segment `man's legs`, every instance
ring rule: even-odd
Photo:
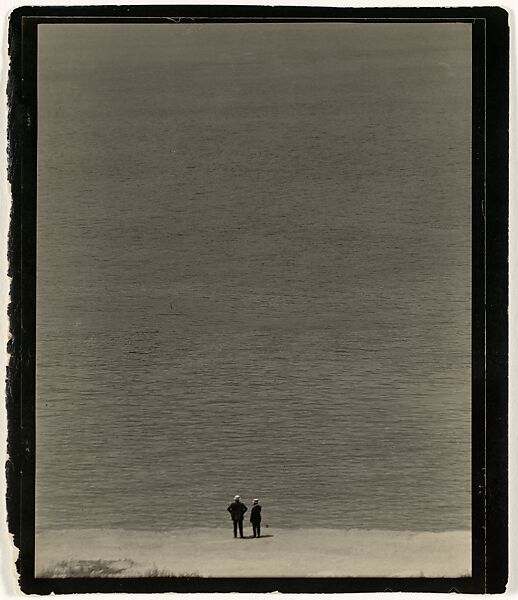
[[[233,520],[234,537],[235,539],[237,536],[237,530],[238,524],[237,520]]]
[[[243,519],[241,519],[238,521],[240,537],[243,538]]]
[[[257,537],[260,537],[260,522],[256,524]]]

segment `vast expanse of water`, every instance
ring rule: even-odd
[[[266,523],[278,527],[308,526],[440,530],[470,528],[470,217],[471,213],[470,86],[470,26],[461,24],[171,25],[40,26],[37,356],[37,523],[39,527],[112,527],[156,529],[227,524],[226,507],[236,492],[248,503],[256,496],[261,499]]]

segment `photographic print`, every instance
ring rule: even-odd
[[[473,576],[474,381],[474,234],[479,216],[474,217],[474,23],[468,21],[192,20],[171,17],[157,22],[73,19],[38,22],[34,68],[37,123],[34,231],[34,578],[38,580],[177,578],[196,581],[226,578],[373,578],[470,580]]]

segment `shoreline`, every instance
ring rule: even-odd
[[[99,530],[90,529],[40,530],[36,532],[36,576],[57,577],[85,576],[118,577],[161,576],[238,577],[460,577],[471,575],[471,531],[432,532],[373,530],[339,530],[318,528],[296,529],[264,528],[261,538],[253,539],[250,528],[246,526],[244,539],[234,539],[230,521],[228,527],[179,529],[162,532],[117,529]]]

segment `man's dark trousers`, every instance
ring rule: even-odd
[[[253,536],[256,537],[260,537],[260,522],[256,523],[252,522],[253,532]]]
[[[234,529],[234,537],[237,537],[237,530],[239,526],[239,529],[240,537],[243,538],[243,519],[239,519],[241,520],[235,520],[233,521]]]

